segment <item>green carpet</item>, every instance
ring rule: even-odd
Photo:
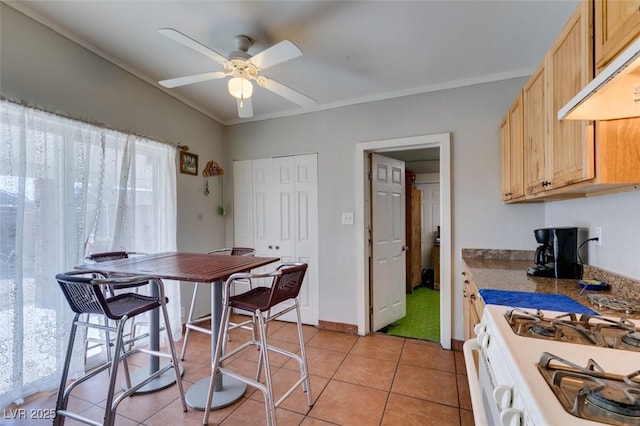
[[[408,294],[406,300],[407,305],[405,317],[391,324],[383,330],[387,334],[397,336],[434,341],[440,341],[440,292],[429,288],[421,287],[417,287],[410,295]]]

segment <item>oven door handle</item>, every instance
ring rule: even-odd
[[[475,359],[474,352],[478,352],[478,360],[482,356],[480,352],[481,346],[477,339],[469,339],[463,345],[463,351],[472,405],[473,409],[474,421],[476,426],[488,426],[487,418],[482,400],[482,394],[479,381],[479,374]]]

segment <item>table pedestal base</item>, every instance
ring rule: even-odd
[[[214,397],[210,409],[212,410],[222,408],[232,404],[241,398],[245,392],[247,387],[245,383],[228,376],[224,376],[222,389],[214,391]],[[210,380],[208,377],[197,382],[190,387],[186,393],[186,401],[188,406],[197,410],[205,411],[205,409]]]

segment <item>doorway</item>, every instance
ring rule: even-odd
[[[440,341],[440,267],[439,245],[440,205],[439,148],[429,148],[427,149],[401,151],[381,154],[392,158],[405,160],[406,180],[406,268],[407,272],[405,293],[403,295],[406,308],[405,316],[376,331],[395,336],[432,341]],[[371,275],[375,281],[375,270]],[[377,299],[373,289],[373,300]],[[372,214],[376,214],[375,209]]]
[[[366,168],[367,154],[373,152],[381,153],[430,148],[437,148],[439,152],[440,180],[440,205],[439,210],[441,223],[440,240],[441,269],[440,274],[440,345],[447,350],[451,348],[451,228],[450,195],[450,133],[439,134],[357,143],[356,149],[356,222],[364,225],[357,228],[357,247],[356,254],[358,293],[358,332],[362,335],[372,332],[369,313],[370,301],[368,260],[370,255],[368,244],[368,222],[364,219],[367,212],[366,206],[368,202],[366,195],[367,183],[365,174]]]

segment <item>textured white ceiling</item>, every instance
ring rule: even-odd
[[[173,27],[224,55],[235,49],[234,35],[245,34],[257,41],[249,53],[255,54],[284,39],[290,39],[304,52],[303,56],[269,68],[264,74],[318,101],[316,106],[306,110],[262,88],[256,88],[253,98],[254,120],[282,116],[488,81],[527,75],[537,66],[577,5],[579,0],[437,1],[110,1],[24,1],[7,3],[106,57],[153,84],[159,80],[220,70],[220,64],[159,34],[157,28]],[[239,122],[235,101],[226,91],[226,80],[216,80],[173,89],[163,89],[226,125]]]

